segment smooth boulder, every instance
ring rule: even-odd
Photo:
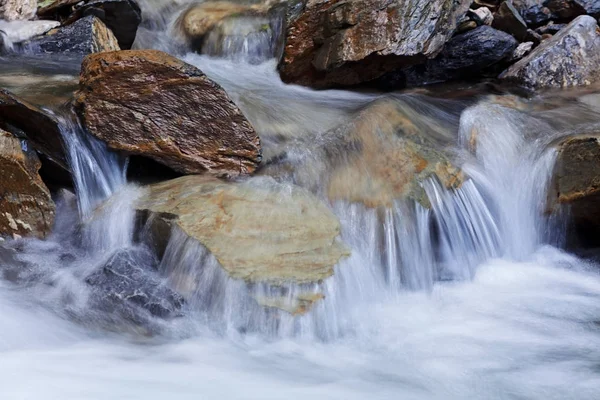
[[[55,207],[48,189],[42,181],[38,173],[41,163],[32,149],[27,148],[27,143],[20,140],[8,132],[0,130],[0,236],[8,236],[12,238],[31,236],[42,238],[50,233],[54,219]]]
[[[600,80],[600,29],[595,19],[589,16],[580,16],[550,39],[546,40],[528,55],[501,74],[500,78],[507,80],[532,88],[557,88],[588,85]]]
[[[287,24],[284,53],[279,68],[282,79],[286,82],[322,88],[336,86],[354,85],[375,79],[387,72],[401,67],[419,63],[438,54],[454,32],[460,19],[466,14],[470,1],[435,0],[426,2],[411,0],[363,0],[351,1],[329,0],[308,0],[290,10]]]
[[[225,272],[232,278],[252,283],[265,283],[274,285],[315,283],[332,276],[334,265],[349,252],[337,238],[340,232],[339,221],[323,203],[302,188],[287,184],[280,184],[269,178],[254,179],[247,182],[233,183],[202,176],[187,176],[149,186],[146,195],[139,200],[136,207],[144,218],[152,224],[159,240],[165,240],[165,224],[167,235],[174,227],[203,245],[216,259]]]
[[[107,144],[111,149],[152,159],[182,173],[189,174],[206,173],[231,177],[253,172],[261,161],[260,139],[248,121],[219,85],[207,78],[200,70],[165,53],[157,51],[132,51],[93,54],[85,58],[82,67],[79,90],[76,94],[76,107],[87,131]]]
[[[115,37],[111,30],[107,28],[101,20],[93,16],[89,16],[78,20],[72,24],[53,30],[42,36],[25,43],[24,46],[35,52],[45,53],[74,54],[86,55],[91,53],[120,50],[119,46]]]

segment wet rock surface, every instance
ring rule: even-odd
[[[45,155],[54,163],[63,169],[67,170],[67,164],[62,142],[62,139],[59,122],[56,118],[33,105],[23,100],[6,90],[0,88],[0,128],[4,129],[14,134],[19,137],[26,137],[37,151]]]
[[[117,311],[130,319],[138,320],[139,308],[146,311],[153,316],[163,318],[172,318],[180,315],[184,301],[180,295],[166,286],[164,279],[157,272],[158,261],[149,249],[141,247],[121,250],[112,255],[105,264],[86,278],[85,282],[93,288],[92,295],[95,306],[104,311]]]
[[[589,16],[580,16],[574,20],[566,27],[550,39],[546,40],[526,57],[512,66],[499,77],[532,88],[556,88],[588,85],[600,79],[600,32],[596,20]]]
[[[471,79],[475,77],[485,76],[485,70],[501,62],[509,59],[518,45],[517,41],[509,34],[484,25],[464,33],[455,36],[445,45],[443,50],[437,57],[418,66],[408,68],[404,70],[388,74],[380,80],[380,84],[388,89],[396,87],[411,87],[438,82],[442,82],[454,79]],[[495,76],[497,74],[492,71],[491,75]]]
[[[154,51],[123,51],[98,54],[86,57],[83,64],[79,91],[76,96],[76,105],[85,127],[93,135],[107,143],[110,148],[127,153],[150,158],[182,173],[209,173],[222,176],[237,176],[253,172],[261,160],[260,139],[250,124],[220,86],[209,79],[198,69],[165,53]]]
[[[72,24],[50,31],[44,36],[37,38],[25,43],[24,46],[33,52],[50,53],[80,54],[83,55],[99,52],[120,50],[119,46],[116,39],[111,30],[107,28],[101,20],[93,16],[89,16],[78,20]]]
[[[338,220],[328,208],[315,197],[299,187],[285,184],[278,184],[268,177],[243,183],[228,183],[203,176],[187,176],[149,186],[147,195],[141,198],[136,207],[145,218],[149,217],[154,230],[164,240],[171,229],[176,228],[205,247],[217,260],[230,277],[252,283],[282,284],[287,283],[316,283],[332,275],[334,265],[349,252],[337,239],[340,229]]]
[[[281,77],[286,82],[318,87],[353,85],[378,78],[385,73],[403,66],[415,64],[437,55],[456,28],[459,20],[467,11],[470,1],[457,1],[437,0],[433,1],[393,0],[364,0],[349,2],[335,0],[321,1],[310,0],[299,4],[289,13],[284,54],[279,66]]]
[[[0,236],[7,236],[13,238],[31,236],[43,238],[50,233],[54,220],[55,207],[48,189],[42,181],[38,173],[41,164],[34,150],[27,148],[27,143],[20,140],[9,133],[0,129]]]

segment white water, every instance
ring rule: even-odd
[[[242,283],[227,279],[204,249],[175,235],[159,267],[173,287],[186,292],[186,276],[197,274],[200,278],[184,318],[157,324],[157,336],[150,338],[135,333],[109,333],[103,328],[114,320],[89,306],[90,289],[81,280],[118,250],[137,247],[131,202],[142,193],[139,188],[124,186],[124,163],[65,121],[65,133],[78,196],[79,213],[88,224],[79,232],[76,215],[66,201],[54,235],[46,242],[31,240],[16,244],[21,260],[35,264],[32,275],[44,277],[16,285],[0,279],[0,394],[2,399],[272,399],[312,397],[318,399],[600,399],[600,268],[551,246],[560,242],[561,230],[544,216],[546,190],[555,155],[546,146],[556,135],[546,121],[550,116],[519,112],[486,100],[460,112],[460,126],[441,109],[432,114],[446,123],[454,134],[454,150],[471,179],[455,192],[448,192],[433,180],[423,183],[433,209],[402,201],[384,212],[342,202],[331,205],[342,223],[342,237],[352,250],[352,256],[336,267],[336,275],[322,284],[327,297],[306,316],[294,317],[282,313],[277,320],[248,300],[251,295],[268,293],[269,288],[248,288]],[[275,156],[283,151],[305,160],[305,141],[345,121],[376,96],[339,91],[316,92],[280,83],[270,63],[252,66],[188,54],[186,60],[197,65],[225,88],[260,132],[268,154]],[[92,211],[98,203],[115,192],[98,217]],[[474,152],[469,139],[474,127],[478,133]],[[13,262],[0,253],[0,263],[7,265]],[[408,96],[414,104],[430,101]]]

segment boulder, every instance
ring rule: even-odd
[[[454,79],[472,79],[481,76],[485,70],[502,61],[510,59],[518,44],[514,37],[506,33],[484,25],[473,30],[454,36],[446,45],[442,51],[435,59],[429,60],[424,64],[393,73],[386,77],[392,79],[394,83],[388,83],[388,88],[395,85],[412,87],[430,83],[441,82]]]
[[[522,41],[526,40],[528,33],[528,29],[527,24],[513,4],[512,1],[504,1],[499,7],[495,15],[492,26],[495,28],[513,35],[517,40]]]
[[[545,5],[558,19],[565,20],[573,19],[578,16],[586,14],[591,15],[597,18],[600,16],[600,0],[546,0]]]
[[[49,2],[44,2],[38,11],[38,15],[44,17],[58,17],[63,20],[65,25],[69,25],[82,18],[89,16],[95,16],[104,22],[105,25],[112,31],[118,42],[119,48],[124,49],[130,49],[135,39],[138,27],[142,20],[140,7],[135,0],[86,0],[82,1],[74,0],[56,0]]]
[[[95,307],[104,311],[112,311],[116,310],[128,319],[136,321],[144,319],[136,316],[143,310],[156,317],[165,318],[171,318],[180,315],[184,300],[179,294],[166,286],[165,281],[157,272],[158,262],[153,254],[146,248],[121,249],[109,257],[106,263],[87,277],[84,281],[92,287],[92,299]]]
[[[550,195],[549,203],[552,209],[556,211],[557,207],[561,205],[568,205],[570,212],[569,216],[578,238],[570,241],[583,245],[598,247],[600,243],[598,239],[600,235],[600,134],[585,134],[564,139],[557,145],[558,153],[553,175],[552,186],[549,191]]]
[[[279,69],[282,78],[285,82],[302,84],[320,88],[335,86],[353,85],[372,80],[400,67],[419,63],[438,54],[456,29],[458,23],[468,10],[470,0],[451,1],[447,0],[420,1],[410,0],[361,0],[353,1],[331,0],[309,0],[301,3],[289,13],[286,32],[286,43]]]
[[[238,16],[241,14],[246,13],[252,10],[251,6],[223,1],[217,1],[213,2],[207,2],[194,5],[181,14],[176,23],[188,40],[194,43],[202,40],[207,33],[212,29],[221,21],[230,16]]]
[[[111,30],[107,28],[101,20],[93,16],[89,16],[78,20],[71,24],[49,32],[45,35],[25,43],[24,46],[34,52],[49,53],[79,54],[84,55],[99,52],[120,50],[117,41]]]
[[[55,207],[49,192],[38,174],[41,164],[35,152],[27,147],[27,142],[23,142],[6,131],[0,130],[0,235],[16,238],[26,236],[33,236],[42,238],[49,234],[53,224]]]
[[[234,176],[252,173],[261,161],[260,140],[253,128],[222,88],[205,76],[200,70],[165,53],[157,51],[132,51],[93,54],[84,59],[80,81],[80,89],[76,95],[76,106],[86,129],[93,135],[106,143],[112,149],[153,159],[177,171],[188,174],[209,173],[221,176]]]
[[[342,257],[348,253],[344,245],[337,240],[341,228],[337,219],[325,204],[303,189],[289,184],[280,184],[269,178],[258,178],[242,183],[228,183],[209,177],[195,175],[182,177],[150,186],[146,195],[139,200],[136,207],[144,218],[150,221],[158,239],[164,241],[166,234],[176,228],[205,247],[216,259],[222,268],[230,277],[252,283],[263,283],[277,285],[290,283],[301,284],[318,282],[334,274],[333,268]]]
[[[526,23],[531,26],[538,26],[548,21],[553,17],[551,12],[545,5],[546,0],[512,0],[512,2],[523,18]]]
[[[588,85],[600,79],[600,30],[595,19],[589,16],[580,16],[574,20],[566,27],[553,37],[546,40],[526,57],[512,66],[501,74],[500,78],[512,81],[531,88],[555,88]]]
[[[0,4],[0,20],[2,19],[7,21],[24,20],[29,20],[34,18],[36,14],[37,6],[37,0],[3,0]]]
[[[350,122],[325,133],[322,137],[312,138],[299,146],[311,156],[300,160],[283,157],[260,171],[265,174],[287,181],[293,181],[312,190],[321,191],[333,202],[341,201],[362,203],[371,208],[392,207],[397,200],[413,200],[428,208],[430,203],[422,186],[423,182],[431,178],[436,179],[446,188],[459,188],[464,180],[462,172],[450,159],[444,150],[453,135],[447,121],[437,121],[400,99],[391,98],[374,102],[363,110]]]
[[[0,89],[0,128],[4,129],[20,137],[25,135],[33,147],[63,169],[68,170],[63,144],[61,131],[59,122],[56,118],[33,105],[19,98],[13,94],[3,89]]]

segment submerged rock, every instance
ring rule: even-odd
[[[49,192],[38,174],[41,164],[34,151],[27,148],[27,144],[5,131],[0,130],[0,235],[16,238],[26,236],[44,237],[50,233],[54,219],[55,207]]]
[[[12,21],[19,20],[26,20],[33,19],[36,14],[37,4],[37,0],[3,0],[0,4],[0,20]]]
[[[58,120],[54,117],[43,111],[37,107],[23,100],[6,90],[0,88],[0,128],[4,129],[20,137],[25,136],[36,150],[46,156],[52,161],[63,169],[68,169],[62,141],[62,137]]]
[[[266,283],[275,285],[289,283],[301,284],[318,282],[332,275],[333,268],[342,257],[348,253],[344,245],[337,240],[340,230],[339,222],[330,210],[315,197],[299,187],[276,183],[270,179],[264,178],[242,183],[229,183],[203,176],[187,176],[150,186],[147,195],[139,200],[136,207],[146,218],[151,217],[152,228],[157,234],[157,238],[164,241],[171,229],[176,228],[197,241],[215,256],[220,265],[230,277],[252,283]]]
[[[141,248],[136,249],[127,249],[118,251],[110,257],[106,264],[86,278],[86,283],[93,288],[93,300],[96,307],[104,311],[116,310],[130,320],[137,321],[141,319],[136,311],[138,307],[157,317],[164,318],[170,318],[180,315],[184,300],[180,295],[166,286],[163,279],[156,270],[158,262],[148,249]]]
[[[302,3],[290,13],[287,24],[286,41],[283,58],[279,66],[283,81],[322,88],[331,86],[352,85],[376,79],[385,73],[403,66],[415,64],[436,56],[457,27],[457,23],[465,14],[471,1],[464,0],[456,1],[442,0],[426,1],[404,0],[365,0],[351,1],[329,0],[323,1],[309,0]]]
[[[595,19],[589,16],[580,16],[550,39],[546,40],[526,57],[512,66],[499,77],[508,80],[533,88],[555,88],[588,85],[600,80],[600,29]]]
[[[123,51],[96,54],[87,57],[83,62],[79,91],[76,95],[76,106],[86,129],[93,135],[107,143],[111,149],[150,158],[182,173],[209,173],[224,176],[236,176],[253,172],[261,160],[260,140],[253,128],[222,88],[204,75],[200,70],[169,55],[158,51]]]
[[[430,202],[421,184],[428,179],[436,179],[446,188],[455,188],[461,185],[464,178],[460,169],[453,164],[443,150],[446,143],[450,142],[453,135],[445,120],[441,123],[417,110],[401,100],[388,99],[374,102],[358,114],[352,121],[300,145],[307,156],[298,159],[288,156],[263,168],[261,173],[298,184],[316,191],[322,191],[332,202],[341,201],[362,203],[369,207],[392,207],[397,200],[411,199],[426,207],[430,207]]]
[[[84,55],[99,52],[120,50],[117,41],[111,30],[107,28],[101,20],[93,16],[89,16],[78,20],[72,24],[49,32],[44,36],[31,40],[23,45],[35,52],[48,53],[80,54]]]

